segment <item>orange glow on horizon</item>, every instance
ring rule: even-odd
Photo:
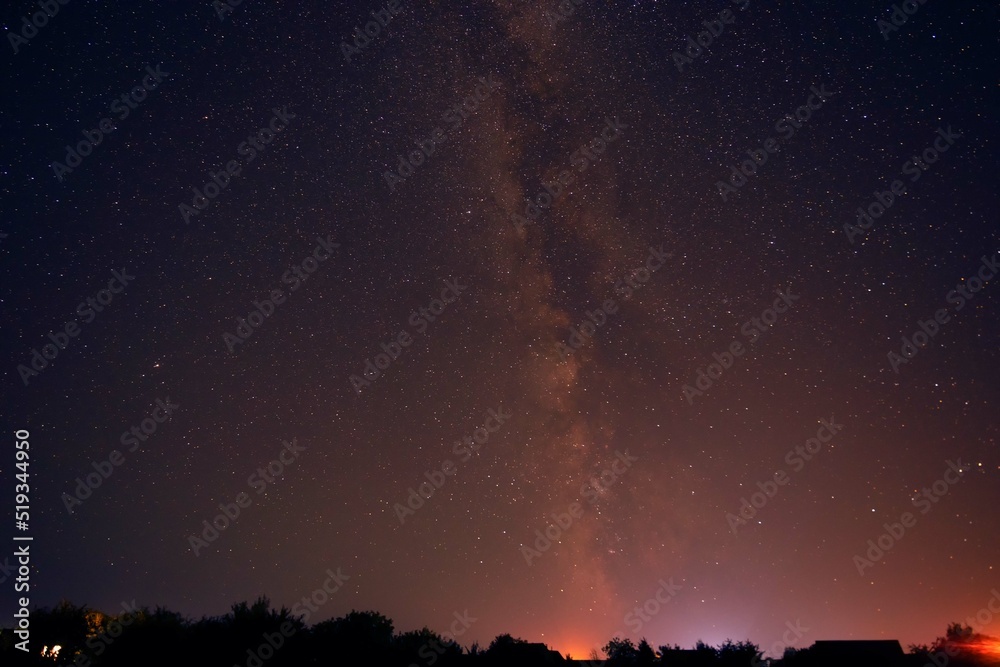
[[[962,643],[962,646],[979,655],[990,659],[1000,661],[1000,640],[992,638],[984,638],[986,637]]]
[[[591,651],[598,648],[583,640],[571,639],[550,643],[549,648],[557,651],[564,657],[570,655],[575,660],[589,660]],[[599,653],[601,649],[597,649]]]

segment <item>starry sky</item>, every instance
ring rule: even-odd
[[[30,431],[32,603],[49,606],[63,598],[111,611],[128,599],[200,618],[261,594],[290,607],[339,568],[349,579],[312,621],[372,608],[392,618],[397,628],[446,630],[457,612],[477,619],[459,641],[466,645],[506,632],[583,657],[616,634],[661,644],[748,638],[768,650],[793,623],[808,628],[795,646],[832,638],[889,638],[926,643],[985,606],[1000,581],[997,289],[998,133],[998,8],[990,3],[927,1],[896,17],[891,2],[817,2],[552,0],[242,3],[68,2],[28,39],[15,39],[38,4],[19,0],[4,6],[0,275],[6,442],[0,454],[4,543],[14,531],[14,431]],[[239,499],[247,506],[209,543],[204,526]],[[883,553],[865,554],[908,511],[908,527]],[[13,613],[8,577],[0,612]],[[110,470],[92,490],[86,478]]]

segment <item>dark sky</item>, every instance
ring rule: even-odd
[[[986,606],[1000,580],[997,284],[998,138],[998,7],[993,3],[928,1],[894,30],[891,2],[819,1],[802,3],[581,0],[570,15],[551,22],[555,0],[458,2],[342,3],[245,1],[220,19],[212,3],[71,1],[2,59],[0,277],[6,442],[0,454],[5,544],[14,530],[15,430],[30,431],[32,604],[51,605],[63,598],[112,611],[126,600],[201,617],[263,593],[290,607],[339,569],[350,579],[311,620],[376,608],[401,628],[447,630],[456,612],[476,618],[461,644],[507,632],[581,656],[617,633],[658,644],[749,638],[768,650],[793,623],[806,628],[796,646],[827,638],[890,638],[923,643]],[[210,544],[191,540],[237,497],[250,503]],[[391,19],[347,61],[343,45],[384,7]],[[238,324],[276,289],[281,303],[240,342]],[[3,33],[19,32],[38,4],[17,0],[3,9]],[[111,474],[79,504],[73,494],[97,464]],[[82,141],[88,154],[69,172],[52,166]],[[884,555],[867,551],[908,511]],[[640,621],[634,610],[658,594],[670,601]],[[413,514],[402,510],[417,487],[434,492]],[[857,230],[859,206],[879,216]],[[8,578],[1,611],[14,613]],[[540,213],[520,225],[530,198]]]

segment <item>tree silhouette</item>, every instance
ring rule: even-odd
[[[59,656],[55,662],[59,664],[70,664],[73,654],[84,649],[88,635],[104,618],[103,614],[92,612],[85,606],[76,606],[63,599],[51,610],[36,610],[31,615],[31,647],[38,646],[40,651],[42,646],[60,646]],[[21,653],[15,649],[15,653]]]
[[[637,646],[636,651],[635,664],[639,667],[649,667],[653,665],[657,658],[656,654],[645,638],[642,638]]]
[[[762,655],[758,646],[748,641],[737,642],[727,639],[716,651],[716,664],[720,667],[745,667],[748,665],[758,664]]]
[[[265,595],[252,602],[236,602],[227,614],[193,621],[162,607],[139,609],[127,614],[112,615],[64,601],[52,609],[37,609],[32,612],[31,654],[16,650],[12,629],[0,630],[0,666],[88,667],[174,667],[185,664],[248,667],[327,667],[331,665],[395,667],[529,667],[565,664],[566,660],[541,643],[531,643],[506,633],[497,635],[485,650],[476,643],[465,653],[460,645],[427,628],[396,634],[392,620],[374,611],[355,611],[308,627],[285,607],[274,609]],[[603,647],[609,667],[761,667],[761,650],[753,642],[727,640],[716,648],[699,640],[691,650],[675,645],[661,645],[657,653],[644,637],[636,645],[631,639],[615,636]],[[959,623],[951,623],[944,634],[929,645],[911,645],[908,662],[892,663],[891,667],[923,667],[929,663],[950,667],[979,667],[993,657],[997,641]],[[822,667],[823,656],[815,647],[808,649],[787,648],[782,657],[771,661],[772,667]],[[61,646],[58,656],[41,656],[41,646]],[[571,662],[582,667],[586,662]]]
[[[392,654],[393,646],[393,624],[390,619],[374,611],[352,611],[345,616],[318,623],[313,628],[313,639],[326,647],[332,654],[334,661],[343,660],[351,664],[366,662],[386,663]]]
[[[406,665],[415,664],[439,664],[443,665],[454,664],[462,654],[462,650],[460,646],[425,627],[419,631],[411,631],[396,636],[394,640],[393,663]]]
[[[773,667],[805,667],[810,664],[811,655],[809,649],[797,649],[793,647],[786,647],[783,652],[782,656],[778,659],[772,662]]]
[[[994,653],[984,653],[984,649],[991,648],[997,645],[994,638],[975,632],[973,628],[967,625],[955,622],[948,625],[944,636],[936,639],[930,646],[922,645],[911,646],[910,651],[926,658],[931,662],[939,663],[946,660],[954,666],[982,664],[989,662],[998,664]]]
[[[509,633],[505,633],[496,636],[491,642],[486,650],[487,654],[498,655],[509,651],[513,648],[519,645],[523,645],[528,643],[525,639],[512,637]]]
[[[135,618],[125,626],[122,635],[106,646],[100,658],[100,665],[130,665],[141,664],[145,667],[168,667],[184,660],[186,651],[184,647],[189,633],[189,623],[181,614],[159,607],[154,610],[142,609],[135,614]]]
[[[604,651],[607,656],[607,665],[610,667],[628,667],[636,664],[638,653],[637,649],[631,639],[622,639],[616,636],[609,641],[603,648]]]
[[[523,658],[523,649],[529,644],[526,640],[513,637],[509,634],[505,633],[496,636],[489,645],[483,657],[486,663],[490,665],[501,665],[514,664]]]

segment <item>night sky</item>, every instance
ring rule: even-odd
[[[567,1],[543,0],[244,3],[70,2],[19,38],[38,3],[16,0],[3,9],[0,294],[6,444],[0,451],[3,558],[13,558],[12,533],[32,535],[31,603],[50,607],[62,598],[114,612],[125,600],[202,617],[262,594],[289,608],[339,570],[349,578],[310,621],[372,608],[392,618],[397,629],[447,630],[457,612],[477,619],[458,642],[484,644],[503,631],[583,657],[616,634],[661,644],[750,638],[768,652],[792,624],[807,628],[794,646],[832,638],[889,638],[926,643],[984,607],[1000,584],[997,282],[998,50],[996,3],[916,1],[895,13],[891,2]],[[30,431],[30,530],[14,529],[16,430]],[[208,541],[221,505],[241,513]],[[13,575],[5,575],[0,613],[14,612]]]

